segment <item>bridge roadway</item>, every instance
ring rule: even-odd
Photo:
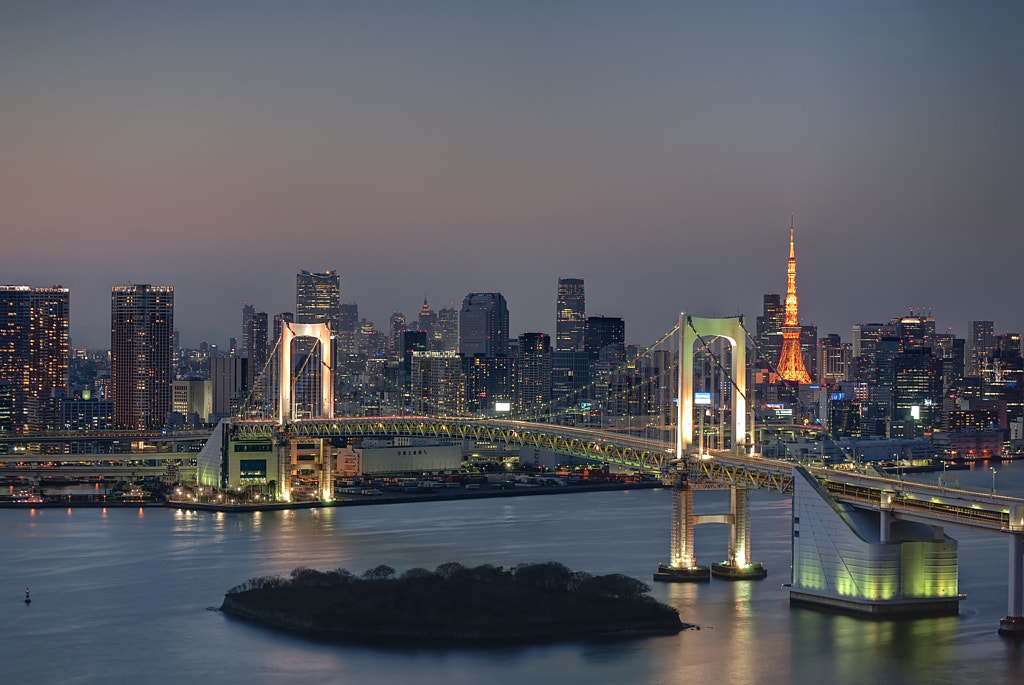
[[[295,420],[282,426],[276,422],[239,420],[231,424],[232,435],[241,439],[266,439],[282,435],[289,437],[424,437],[500,443],[545,450],[638,473],[660,476],[682,469],[688,471],[691,488],[738,487],[792,495],[794,462],[710,450],[706,458],[677,459],[674,446],[599,430],[518,421],[443,417],[387,417]],[[838,501],[876,509],[888,509],[900,516],[931,522],[953,523],[992,530],[1024,531],[1024,500],[977,491],[920,484],[904,480],[835,469],[808,468]],[[31,470],[40,474],[71,473],[69,467],[47,468],[41,464],[56,459],[71,462],[93,461],[120,462],[107,467],[124,474],[134,468],[167,468],[132,466],[125,460],[180,459],[181,453],[144,453],[129,455],[18,455],[18,461],[40,464]],[[153,441],[194,440],[203,437],[203,432],[181,431],[172,434],[106,431],[97,434],[106,437],[148,439]],[[81,433],[55,433],[45,436],[53,440],[92,439]],[[0,474],[11,475],[27,472],[10,461]]]
[[[831,496],[838,501],[876,510],[888,510],[900,517],[930,523],[956,524],[996,531],[1024,531],[1024,499],[1002,496],[979,490],[971,490],[919,483],[896,478],[865,474],[839,469],[804,467],[827,488]],[[751,456],[742,456],[728,452],[712,451],[706,459],[692,458],[688,462],[692,488],[733,486],[792,495],[794,462]]]
[[[352,419],[318,419],[293,421],[282,426],[274,422],[238,421],[231,425],[232,436],[243,439],[267,439],[283,433],[285,437],[426,437],[447,440],[468,440],[509,444],[548,450],[565,455],[617,466],[628,471],[657,475],[666,470],[674,457],[674,448],[661,442],[638,439],[609,432],[568,427],[553,424],[481,419],[413,417],[373,417]]]

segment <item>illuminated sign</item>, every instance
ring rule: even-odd
[[[711,405],[711,392],[694,392],[694,405]]]
[[[495,402],[495,412],[511,412],[511,402]]]
[[[920,419],[920,406],[915,405],[911,407],[911,415],[913,419],[918,420]]]

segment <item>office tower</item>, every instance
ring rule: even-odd
[[[539,412],[546,411],[551,399],[551,354],[550,337],[543,333],[524,333],[518,337],[517,383],[517,410],[521,413]]]
[[[779,377],[786,381],[809,384],[812,380],[805,367],[800,345],[801,329],[799,322],[798,305],[796,290],[796,266],[793,219],[791,215],[789,255],[787,265],[787,292],[783,325],[783,335],[782,348],[777,366]]]
[[[586,325],[586,310],[583,278],[559,278],[556,307],[556,351],[581,351],[583,347]]]
[[[425,332],[429,349],[435,349],[433,345],[434,337],[434,331],[437,319],[436,315],[428,306],[427,298],[425,297],[418,319],[418,330]]]
[[[320,273],[303,270],[296,275],[296,300],[295,323],[328,323],[332,332],[338,330],[340,311],[340,276],[335,270]]]
[[[162,428],[171,409],[173,307],[174,291],[172,286],[139,285],[112,287],[111,334],[111,391],[114,404],[114,422],[116,427],[134,430],[149,430]]]
[[[68,351],[69,290],[60,286],[41,288],[11,285],[0,287],[0,379],[10,383],[11,416],[9,421],[12,431],[43,430],[56,421],[56,416],[43,416],[34,411],[30,416],[29,406],[48,399],[65,390],[68,385]]]
[[[856,380],[866,382],[873,382],[874,372],[874,365],[878,342],[883,337],[893,337],[898,335],[896,328],[891,324],[873,323],[855,324],[852,328],[852,355],[854,368],[852,372]]]
[[[841,382],[851,380],[849,373],[851,362],[851,350],[849,345],[842,343],[839,334],[829,334],[818,341],[817,360],[818,380],[821,385],[834,386]]]
[[[249,383],[250,375],[251,359],[236,357],[218,357],[210,359],[210,378],[212,395],[211,410],[212,415],[217,419],[235,415],[245,403],[250,387]]]
[[[784,316],[784,309],[779,294],[769,293],[763,295],[763,315],[756,318],[756,322],[758,353],[756,361],[762,368],[771,368],[775,365],[781,354]]]
[[[442,416],[456,416],[464,413],[466,405],[466,376],[463,358],[454,352],[422,351],[414,351],[412,355],[411,370],[411,400],[410,405],[414,413]]]
[[[250,340],[249,338],[251,326],[251,321],[256,312],[254,304],[249,302],[244,302],[242,312],[242,347],[241,352],[242,356],[250,356]]]
[[[459,348],[459,311],[454,308],[448,307],[440,309],[437,313],[437,324],[435,328],[435,341],[438,343],[436,349],[440,351],[448,351],[457,352]]]
[[[291,312],[281,312],[283,313],[276,314],[273,319],[273,339],[271,345],[270,344],[271,349],[275,348],[281,338],[282,329],[283,323],[290,323],[294,322],[294,314]]]
[[[994,345],[993,326],[993,321],[971,321],[968,325],[968,331],[965,348],[965,376],[980,376],[984,361],[987,357],[991,356]]]
[[[393,352],[401,355],[402,347],[400,336],[407,330],[407,322],[404,313],[394,311],[389,318],[389,339],[388,337],[389,352]]]
[[[266,312],[255,312],[251,318],[249,324],[248,338],[249,342],[249,388],[256,388],[255,382],[265,372],[268,362],[268,316]],[[263,385],[269,386],[273,374],[268,371],[263,381]]]
[[[172,411],[181,414],[186,424],[190,424],[190,416],[194,416],[201,423],[206,423],[213,409],[212,380],[207,380],[190,379],[192,380],[175,380],[172,385]]]
[[[551,357],[551,394],[553,403],[559,407],[574,407],[581,410],[583,402],[589,399],[585,394],[585,390],[590,381],[590,371],[591,363],[590,356],[584,351],[553,351]]]
[[[935,352],[943,361],[943,387],[949,387],[963,379],[964,363],[965,340],[961,338],[956,338],[952,332],[936,335],[936,345]]]
[[[493,414],[500,411],[499,407],[511,404],[514,398],[514,370],[513,359],[507,355],[488,357],[482,354],[469,356],[462,355],[466,378],[467,411],[472,413]]]
[[[411,382],[412,361],[414,352],[427,352],[427,342],[426,331],[403,331],[398,333],[399,343],[398,347],[400,366],[399,371],[400,375],[399,382],[405,395],[410,392]]]
[[[897,326],[898,333],[903,341],[904,349],[910,349],[916,347],[925,347],[934,349],[936,345],[935,319],[931,316],[926,316],[922,314],[916,314],[911,316],[903,317],[892,322]]]
[[[508,343],[509,317],[506,301],[500,292],[490,293],[470,293],[464,298],[460,314],[460,335],[459,352],[467,357],[480,354],[489,357],[495,357],[507,354]]]
[[[916,426],[916,430],[903,432],[907,436],[917,436],[941,427],[942,411],[942,360],[935,357],[929,347],[913,347],[897,353],[893,359],[893,403],[892,418],[894,423],[899,422]]]
[[[592,316],[587,318],[586,329],[584,341],[584,350],[594,362],[600,359],[602,350],[607,350],[606,354],[611,354],[614,359],[620,361],[624,359],[625,351],[624,320],[619,317]]]
[[[359,322],[358,305],[354,303],[340,304],[339,327],[336,333],[339,351],[346,354],[353,354],[358,353],[359,349],[357,341],[357,334]]]

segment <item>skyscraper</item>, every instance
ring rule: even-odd
[[[763,315],[756,318],[757,339],[759,351],[757,361],[762,362],[765,367],[775,364],[781,354],[784,311],[780,296],[773,293],[763,295]]]
[[[340,275],[334,270],[320,273],[303,270],[296,275],[296,300],[295,323],[329,323],[331,332],[336,332],[339,328],[340,304]]]
[[[518,337],[518,356],[516,389],[517,393],[517,408],[520,413],[540,410],[551,401],[551,356],[550,337],[543,333],[524,333]]]
[[[436,350],[445,351],[457,352],[459,348],[459,311],[451,307],[441,308],[437,313],[437,323],[435,329],[435,340],[437,344]]]
[[[244,302],[242,312],[242,356],[250,356],[250,341],[249,337],[250,333],[252,319],[256,312],[253,303]]]
[[[620,317],[591,316],[587,318],[584,348],[592,360],[598,360],[602,350],[609,348],[615,352],[618,357],[624,358],[625,345],[624,326],[624,320]]]
[[[489,357],[501,356],[507,354],[508,344],[509,316],[506,302],[501,293],[470,293],[464,298],[460,314],[460,335],[459,352],[466,357],[479,354]]]
[[[111,334],[111,391],[114,404],[114,425],[119,428],[142,430],[162,428],[172,407],[172,380],[173,286],[139,285],[112,287]]]
[[[68,387],[68,351],[69,290],[60,286],[49,288],[33,288],[26,286],[0,286],[0,379],[10,383],[11,418],[9,422],[14,433],[32,429],[46,429],[45,418],[34,412],[30,415],[27,408],[31,402],[48,399],[56,390]]]
[[[993,321],[970,321],[968,327],[968,332],[965,347],[965,376],[980,376],[985,359],[991,355],[994,347]]]
[[[789,256],[787,266],[787,294],[785,302],[785,313],[783,325],[783,336],[782,349],[777,367],[780,378],[787,381],[802,383],[810,383],[811,379],[805,367],[801,349],[801,327],[799,322],[798,305],[796,290],[796,267],[793,218],[791,217]]]
[[[556,351],[582,351],[587,322],[586,315],[584,285],[584,278],[559,278],[556,307]]]

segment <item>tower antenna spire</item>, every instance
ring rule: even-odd
[[[806,384],[812,382],[803,361],[800,344],[801,327],[799,323],[798,306],[796,291],[796,266],[794,232],[795,212],[791,212],[789,256],[787,264],[787,293],[785,303],[783,333],[783,343],[779,361],[777,366],[779,375],[783,380],[797,382]]]

